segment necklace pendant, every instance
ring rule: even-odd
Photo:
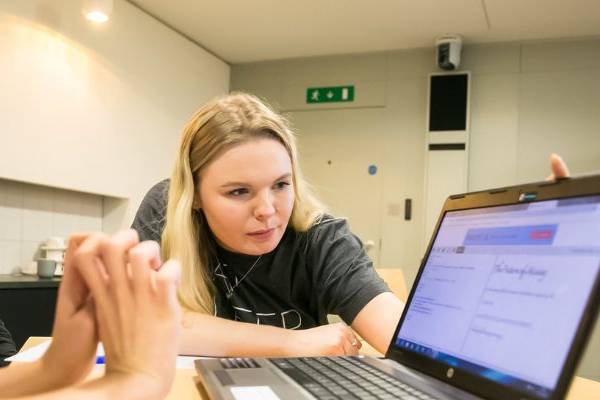
[[[260,255],[248,270],[241,278],[235,277],[235,284],[233,285],[230,284],[228,279],[224,275],[226,288],[228,289],[226,296],[227,300],[231,299],[234,293],[234,291],[244,280],[252,271],[255,268],[262,257],[262,255]],[[226,266],[228,264],[224,264],[217,260],[220,265]]]

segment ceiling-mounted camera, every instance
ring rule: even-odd
[[[436,45],[436,49],[437,63],[440,68],[444,70],[454,70],[458,68],[460,63],[462,44],[462,40],[461,36],[452,34],[453,35],[444,35],[437,38],[435,43]]]

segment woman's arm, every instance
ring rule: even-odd
[[[0,370],[0,399],[36,394],[45,391],[57,389],[63,386],[57,382],[56,375],[45,369],[42,360],[29,363],[13,363],[7,367]]]
[[[352,343],[358,343],[351,329],[344,324],[332,324],[304,330],[292,330],[263,325],[232,321],[217,317],[187,311],[183,319],[182,339],[179,353],[183,354],[207,356],[251,356],[255,357],[278,356],[303,356],[356,354],[358,348]]]
[[[391,292],[386,292],[378,295],[371,300],[357,315],[352,324],[352,328],[372,346],[378,351],[385,354],[391,341],[404,307],[404,303]]]

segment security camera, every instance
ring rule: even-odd
[[[462,47],[462,38],[458,35],[445,35],[437,38],[435,44],[436,42],[437,65],[444,70],[454,70],[459,67]]]

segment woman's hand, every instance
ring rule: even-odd
[[[32,395],[57,390],[79,382],[88,374],[94,364],[97,345],[97,334],[93,304],[90,300],[87,287],[77,269],[73,265],[73,255],[81,243],[86,239],[87,235],[73,235],[70,239],[66,254],[64,268],[65,272],[58,293],[53,331],[53,338],[49,348],[41,359],[34,363],[14,363],[9,367],[3,370],[0,381],[0,398]]]
[[[550,160],[551,174],[547,178],[547,180],[553,180],[557,179],[566,178],[570,176],[568,168],[566,164],[563,160],[558,154],[552,153],[550,156]]]
[[[84,234],[77,234],[70,237],[65,257],[64,270],[64,275],[59,289],[53,330],[53,337],[50,347],[41,359],[42,373],[49,377],[53,388],[61,387],[73,384],[83,379],[89,373],[95,362],[96,347],[98,343],[93,305],[89,297],[89,291],[77,269],[73,267],[73,256],[75,252],[88,235]]]
[[[351,328],[343,323],[337,323],[304,330],[289,330],[289,342],[286,347],[289,351],[289,356],[323,356],[357,355],[359,350],[362,346],[361,342]]]
[[[155,242],[143,242],[138,244],[138,237],[135,231],[127,230],[110,237],[100,234],[89,237],[76,251],[74,261],[90,290],[94,301],[99,337],[105,348],[107,377],[125,378],[135,381],[140,391],[165,396],[173,380],[178,343],[181,314],[176,295],[176,287],[179,277],[179,264],[174,261],[167,262],[157,271],[153,270],[160,264],[159,245]]]

